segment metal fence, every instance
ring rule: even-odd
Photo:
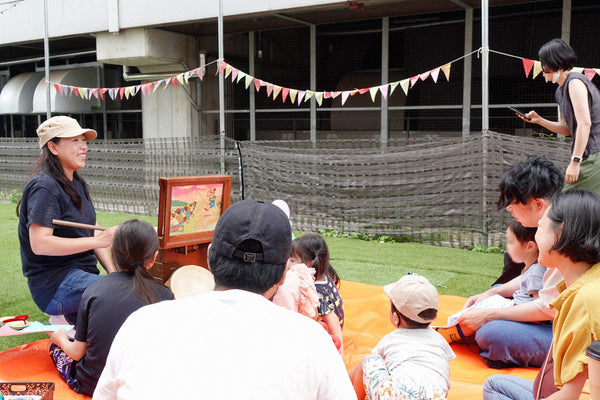
[[[307,232],[324,229],[338,232],[393,236],[453,247],[467,247],[503,244],[504,231],[511,215],[496,208],[498,183],[504,171],[514,163],[534,154],[544,155],[561,167],[566,166],[569,156],[569,144],[559,140],[505,135],[492,132],[487,135],[477,135],[464,138],[435,139],[429,138],[392,139],[383,148],[378,140],[350,140],[237,142],[227,139],[223,152],[218,137],[118,140],[99,140],[90,142],[86,168],[80,172],[89,184],[97,210],[157,216],[159,192],[158,177],[219,174],[222,161],[227,175],[232,175],[232,202],[245,199],[286,200],[290,206],[294,229]],[[39,152],[37,142],[30,139],[0,139],[0,191],[7,192],[22,187]]]

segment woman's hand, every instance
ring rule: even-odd
[[[577,181],[580,171],[580,163],[571,161],[568,166],[565,173],[565,183],[569,184]]]
[[[99,244],[96,248],[106,248],[111,246],[113,242],[113,238],[114,234],[115,231],[118,226],[112,226],[114,227],[106,228],[106,229],[101,231],[101,230],[96,231],[95,236],[96,239],[98,240]]]
[[[522,120],[526,122],[531,123],[539,124],[541,119],[541,118],[536,112],[532,110],[525,114],[528,118],[521,117],[523,116],[517,114]]]

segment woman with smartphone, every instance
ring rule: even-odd
[[[559,108],[559,121],[553,121],[540,117],[535,111],[531,111],[524,116],[520,116],[524,121],[537,124],[555,133],[567,136],[572,136],[573,140],[571,147],[571,159],[565,173],[565,190],[573,188],[587,189],[600,194],[600,91],[585,75],[571,71],[577,58],[574,51],[563,39],[553,39],[542,46],[538,52],[542,66],[542,72],[546,81],[558,84],[555,95]]]

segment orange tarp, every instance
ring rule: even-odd
[[[344,348],[344,361],[348,370],[361,361],[384,335],[394,329],[388,319],[389,301],[379,286],[343,281],[340,291],[345,304]],[[64,400],[88,399],[86,397],[72,392],[60,378],[46,352],[47,340],[41,340],[33,343],[10,349],[0,353],[0,381],[52,381],[56,383],[54,398]],[[451,346],[458,357],[449,363],[452,386],[448,396],[448,400],[482,399],[482,384],[488,376],[498,373],[503,373],[534,379],[538,369],[528,368],[513,368],[501,370],[490,369],[481,361],[476,348],[464,345],[455,344]],[[441,295],[440,300],[440,312],[434,325],[444,325],[448,316],[460,310],[465,301],[462,297]]]

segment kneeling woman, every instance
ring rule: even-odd
[[[494,375],[487,379],[484,385],[483,394],[484,399],[560,399],[578,399],[588,375],[586,350],[592,341],[600,339],[600,316],[597,312],[600,307],[600,219],[600,196],[587,190],[569,190],[558,195],[539,222],[536,240],[539,250],[539,263],[550,268],[558,268],[564,279],[557,286],[561,294],[550,304],[556,311],[553,327],[553,339],[550,353],[535,382],[521,378],[505,375]]]

